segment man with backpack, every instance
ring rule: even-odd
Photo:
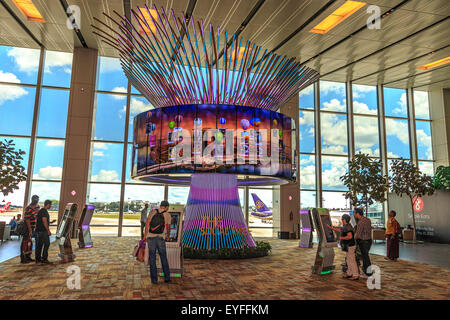
[[[39,196],[33,195],[31,199],[31,204],[25,208],[24,219],[24,224],[26,224],[26,231],[22,235],[22,240],[20,248],[21,252],[21,263],[28,263],[34,261],[31,257],[32,249],[32,238],[35,226],[36,226],[36,214],[40,208],[38,203],[39,201]]]
[[[149,253],[150,277],[153,284],[156,284],[158,279],[156,261],[156,250],[158,250],[164,275],[164,278],[166,283],[170,282],[170,272],[167,258],[165,241],[168,239],[170,230],[171,216],[168,212],[169,204],[166,200],[160,203],[160,208],[152,210],[148,216],[146,223],[144,237],[147,241]]]

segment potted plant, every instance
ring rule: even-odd
[[[432,177],[429,176],[421,172],[419,168],[412,162],[402,159],[400,160],[394,160],[390,168],[391,174],[390,180],[391,182],[391,188],[394,193],[400,197],[405,196],[409,197],[413,223],[413,238],[412,242],[416,244],[416,226],[414,206],[420,197],[433,194],[435,190]]]

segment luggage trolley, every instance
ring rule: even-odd
[[[171,220],[169,236],[169,241],[166,241],[166,247],[167,257],[170,269],[171,277],[181,277],[184,273],[184,265],[183,252],[181,243],[183,228],[184,213],[184,209],[177,209],[171,210],[170,207],[168,211],[171,216]],[[164,274],[160,263],[160,259],[156,259],[158,274],[160,276],[164,276]]]

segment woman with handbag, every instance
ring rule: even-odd
[[[357,265],[355,256],[356,244],[354,237],[354,230],[350,223],[351,219],[350,215],[346,214],[341,216],[343,227],[337,228],[327,225],[327,227],[337,232],[340,232],[340,238],[342,250],[346,252],[346,257],[347,271],[343,278],[353,280],[359,280],[359,270]]]
[[[386,228],[387,250],[387,255],[384,259],[392,261],[397,261],[399,254],[399,241],[401,229],[400,231],[400,225],[396,219],[395,220],[396,213],[393,209],[389,213],[389,218],[387,222]]]

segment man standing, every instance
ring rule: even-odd
[[[141,212],[141,216],[140,220],[141,224],[141,240],[144,239],[144,231],[147,219],[148,211],[148,207],[149,207],[148,203],[145,203],[144,209]]]
[[[355,219],[357,220],[357,224],[355,236],[356,241],[361,253],[361,257],[363,261],[363,271],[365,276],[372,276],[367,271],[367,269],[371,264],[369,253],[372,244],[371,231],[372,231],[371,224],[371,220],[364,216],[362,208],[355,208]]]
[[[145,233],[144,237],[147,241],[149,253],[150,277],[153,284],[156,284],[158,279],[156,261],[156,250],[158,250],[164,275],[165,283],[170,282],[170,272],[167,257],[165,239],[168,240],[170,229],[171,216],[168,212],[169,204],[167,201],[161,201],[159,210],[157,209],[151,211],[147,219],[145,227]]]
[[[21,244],[21,263],[28,263],[34,261],[31,257],[32,249],[32,238],[35,226],[36,226],[36,214],[40,208],[38,204],[40,198],[36,195],[32,195],[31,201],[30,205],[25,208],[24,217],[28,230],[28,235],[23,236]]]
[[[51,233],[49,227],[49,216],[48,209],[51,207],[52,203],[50,200],[45,200],[43,208],[39,210],[36,220],[36,226],[35,230],[36,236],[36,242],[35,259],[36,263],[40,263],[49,264],[48,257],[48,251],[50,244],[50,238]]]

